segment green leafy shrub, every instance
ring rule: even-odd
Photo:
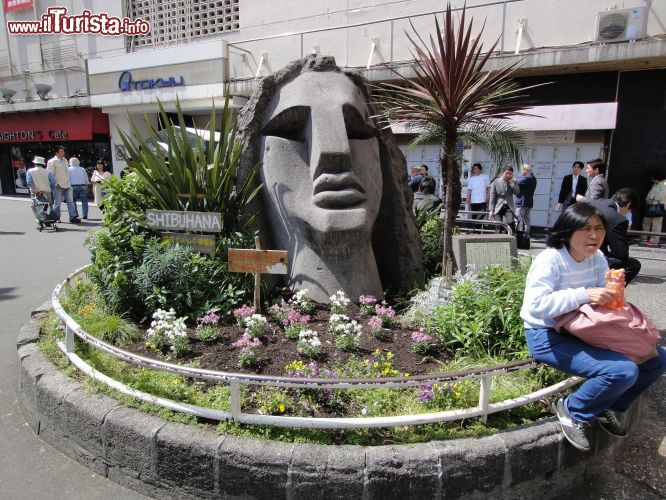
[[[98,337],[104,341],[119,346],[124,346],[133,343],[141,337],[141,332],[137,326],[117,314],[107,312],[98,308],[85,315],[74,315],[75,320],[81,325],[84,330]]]
[[[220,337],[220,331],[218,327],[210,325],[204,325],[202,326],[198,326],[195,332],[197,338],[202,341],[207,342],[212,342]]]
[[[522,306],[526,275],[530,264],[529,259],[517,261],[515,266],[508,269],[497,266],[490,266],[479,273],[478,277],[456,281],[448,292],[442,295],[442,303],[426,321],[427,329],[439,339],[440,343],[452,351],[458,356],[469,356],[476,357],[499,354],[503,356],[523,358],[527,356],[527,352],[520,310]]]
[[[230,310],[245,297],[252,296],[252,275],[228,272],[226,263],[228,247],[252,247],[253,237],[248,233],[252,217],[244,217],[245,208],[260,190],[252,186],[255,169],[246,184],[237,189],[235,183],[241,145],[236,138],[233,117],[226,102],[219,123],[215,111],[211,114],[209,148],[205,152],[200,136],[192,142],[185,129],[183,116],[178,105],[176,127],[162,107],[161,112],[168,143],[168,158],[148,147],[133,123],[131,136],[122,135],[129,154],[128,164],[132,172],[123,179],[111,178],[106,188],[107,196],[104,203],[105,229],[88,238],[88,244],[93,256],[93,265],[88,274],[110,308],[137,321],[145,322],[156,308],[174,308],[178,315],[194,317],[214,305],[222,310]],[[213,255],[202,255],[170,243],[161,243],[160,235],[148,227],[145,218],[145,209],[156,209],[212,211],[221,213],[222,229]],[[220,125],[219,141],[215,139],[216,124]],[[157,132],[151,128],[153,141]]]

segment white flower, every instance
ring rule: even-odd
[[[331,305],[335,307],[339,307],[344,308],[348,306],[350,302],[343,291],[338,291],[329,298]]]
[[[329,322],[331,325],[335,323],[347,322],[351,319],[346,315],[342,314],[332,314],[329,319]]]
[[[244,319],[245,324],[248,329],[252,329],[261,325],[266,325],[267,321],[265,317],[259,314],[253,314]]]

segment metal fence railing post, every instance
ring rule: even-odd
[[[488,413],[488,408],[492,383],[492,376],[485,376],[480,379],[480,381],[479,408],[484,411],[480,419],[483,423],[487,423]]]
[[[75,349],[74,340],[74,332],[69,325],[65,322],[65,345],[67,354],[73,353]]]
[[[230,384],[230,399],[231,409],[230,409],[233,419],[237,420],[241,413],[240,383],[237,381],[231,381]]]

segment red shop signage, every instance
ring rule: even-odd
[[[0,143],[49,142],[59,142],[79,140],[92,140],[93,133],[109,134],[108,118],[97,109],[87,108],[85,109],[69,109],[38,112],[0,114]]]
[[[4,3],[5,12],[10,12],[22,9],[29,8],[33,6],[33,0],[5,0]]]

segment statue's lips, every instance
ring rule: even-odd
[[[313,203],[320,208],[335,209],[351,208],[364,202],[366,198],[364,189],[354,174],[348,172],[341,174],[323,174],[318,177],[314,183],[314,192]]]

